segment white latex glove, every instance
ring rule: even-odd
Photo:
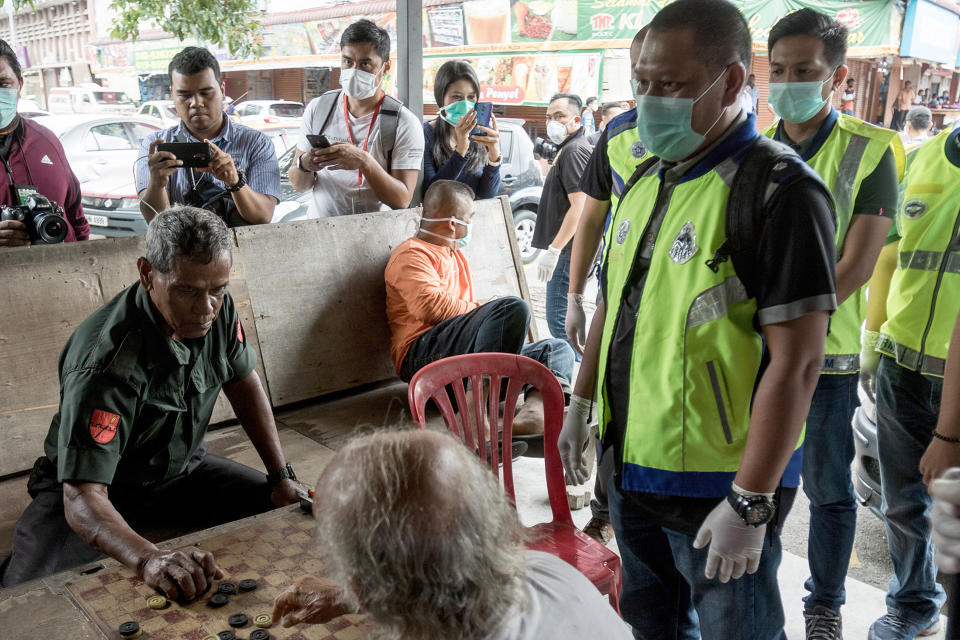
[[[708,515],[701,526],[693,544],[694,548],[701,549],[710,544],[705,571],[705,577],[712,580],[716,575],[722,583],[741,578],[746,573],[753,574],[758,570],[766,531],[766,524],[755,527],[747,524],[729,503],[727,499],[723,499]],[[773,494],[758,494],[735,488],[744,495],[766,495],[771,498]]]
[[[550,246],[543,254],[538,263],[538,279],[542,282],[549,282],[552,278],[558,262],[560,250]]]
[[[588,419],[592,402],[576,395],[571,395],[569,407],[558,440],[558,448],[565,474],[567,484],[576,485],[583,484],[589,477],[587,465],[583,459],[584,452],[589,443],[589,436]]]
[[[954,467],[945,472],[942,478],[935,480],[931,485],[929,490],[934,499],[931,514],[933,529],[933,540],[936,550],[936,563],[942,572],[952,574],[960,573],[960,468]]]
[[[875,347],[879,341],[880,336],[879,332],[863,329],[861,337],[860,372],[859,377],[862,388],[872,403],[876,403],[875,394],[875,381],[880,359],[880,353],[876,351]]]
[[[567,336],[577,352],[583,355],[586,338],[586,317],[583,305],[584,295],[581,293],[567,293],[568,303],[565,321],[565,328]]]

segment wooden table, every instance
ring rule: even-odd
[[[123,621],[134,620],[140,624],[144,640],[197,640],[230,628],[226,620],[232,613],[245,612],[252,622],[237,631],[237,639],[249,638],[255,615],[270,613],[273,597],[304,574],[323,575],[324,570],[317,553],[313,519],[293,505],[162,543],[158,546],[168,549],[194,545],[213,552],[218,564],[226,572],[223,580],[236,583],[245,578],[257,579],[258,590],[233,596],[226,606],[211,609],[207,603],[215,588],[193,603],[183,606],[171,602],[164,610],[149,609],[146,599],[156,593],[129,570],[113,560],[105,560],[0,591],[0,635],[5,638],[90,640],[119,639],[118,627]],[[305,625],[286,630],[275,623],[269,630],[273,639],[300,640],[355,640],[364,637],[368,626],[363,616],[351,615],[338,618],[325,625]]]

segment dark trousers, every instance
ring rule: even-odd
[[[574,351],[565,341],[554,339],[543,340],[530,344],[524,344],[531,316],[529,308],[523,300],[515,297],[506,297],[493,300],[469,312],[441,322],[417,338],[411,346],[401,365],[400,378],[408,382],[417,371],[435,361],[451,356],[472,353],[496,352],[520,354],[536,360],[551,370],[558,379],[565,393],[569,393],[574,367]]]
[[[264,473],[215,455],[206,455],[204,446],[191,460],[186,472],[163,482],[110,487],[109,496],[114,507],[135,531],[153,540],[167,539],[271,510],[270,490]],[[35,464],[28,482],[28,491],[33,500],[16,524],[11,553],[0,566],[0,587],[8,587],[75,567],[102,558],[102,554],[85,543],[68,525],[64,513],[62,484],[57,481],[56,465],[43,456]]]

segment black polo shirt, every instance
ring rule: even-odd
[[[558,154],[544,182],[537,218],[532,241],[532,246],[539,249],[547,249],[555,237],[570,206],[569,194],[581,192],[580,179],[589,161],[593,148],[581,128],[566,138],[560,146]]]

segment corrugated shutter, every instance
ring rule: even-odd
[[[304,73],[302,69],[283,69],[274,71],[274,98],[299,102],[303,102]]]

